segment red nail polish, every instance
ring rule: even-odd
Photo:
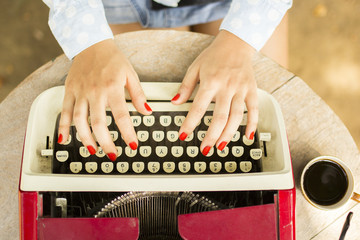
[[[218,148],[221,152],[225,147],[227,144],[227,143],[228,142],[224,141],[220,143],[218,147]]]
[[[152,111],[152,110],[149,105],[145,102],[144,105],[147,111]]]
[[[179,93],[177,94],[173,97],[171,101],[175,101],[179,99],[180,95]]]
[[[202,153],[205,157],[209,152],[211,148],[210,146],[207,146],[203,149]]]
[[[254,132],[252,132],[249,137],[249,140],[253,140],[254,136]]]
[[[132,150],[136,150],[137,148],[137,144],[135,142],[131,142],[130,144],[129,142],[129,145]]]
[[[184,132],[182,132],[179,137],[180,140],[183,141],[185,140],[188,135]]]
[[[63,139],[63,135],[60,133],[58,137],[57,143],[61,144],[59,143],[61,143]]]
[[[89,145],[88,147],[87,145],[87,148],[90,154],[93,155],[97,152],[96,151],[93,146]]]
[[[115,161],[117,157],[115,153],[108,153],[107,155],[108,157],[111,161]]]

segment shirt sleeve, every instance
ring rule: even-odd
[[[94,44],[107,39],[112,39],[113,35],[106,19],[103,5],[101,0],[42,0],[50,8],[49,19],[49,26],[54,36],[63,50],[66,56],[71,59],[79,53]]]
[[[286,12],[292,5],[292,0],[233,0],[231,4],[230,8],[221,25],[220,28],[229,31],[246,42],[258,51],[263,47],[274,31],[279,24]]]

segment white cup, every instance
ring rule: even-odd
[[[337,158],[332,156],[320,156],[310,161],[303,170],[301,177],[301,189],[303,194],[307,200],[309,202],[314,206],[320,209],[327,210],[337,209],[345,204],[350,198],[360,203],[360,194],[354,192],[354,185],[355,181],[351,171],[344,162]]]

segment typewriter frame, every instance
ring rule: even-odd
[[[290,154],[284,123],[279,105],[272,96],[262,90],[258,89],[259,103],[259,132],[271,132],[273,140],[266,146],[269,150],[269,157],[263,161],[264,170],[260,173],[251,173],[222,175],[194,175],[185,177],[177,175],[152,175],[140,176],[129,175],[125,176],[117,175],[106,176],[78,175],[51,174],[47,166],[49,159],[40,156],[40,151],[52,145],[52,132],[55,126],[56,117],[61,110],[61,106],[64,93],[64,86],[59,86],[45,91],[35,99],[30,111],[24,146],[20,181],[19,192],[21,239],[38,239],[38,226],[41,215],[42,204],[39,192],[50,191],[70,191],[74,192],[89,191],[116,191],[120,192],[127,191],[232,191],[263,190],[277,190],[278,218],[278,239],[295,239],[295,191]],[[141,83],[148,100],[155,111],[156,105],[151,102],[170,100],[176,93],[180,83],[147,83]],[[195,97],[196,89],[190,99],[190,101]],[[44,141],[48,136],[51,143]],[[126,99],[130,99],[128,93]],[[72,221],[68,219],[63,221]]]

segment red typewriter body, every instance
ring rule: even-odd
[[[61,107],[64,91],[64,87],[56,87],[43,92],[34,102],[30,112],[23,154],[19,192],[20,223],[21,239],[79,239],[246,239],[273,239],[288,240],[295,239],[295,190],[290,153],[284,123],[279,105],[272,96],[258,89],[259,103],[259,121],[256,139],[256,153],[260,152],[261,158],[242,163],[244,156],[230,158],[231,152],[235,147],[229,150],[229,157],[224,156],[223,162],[216,162],[221,153],[215,153],[204,160],[206,170],[201,170],[191,155],[187,156],[185,150],[182,158],[176,162],[171,172],[167,171],[163,158],[155,174],[154,167],[150,170],[150,163],[145,161],[145,170],[136,168],[139,159],[147,159],[139,152],[135,155],[126,173],[120,170],[120,163],[113,163],[111,171],[99,162],[95,170],[81,156],[77,161],[82,167],[78,172],[71,163],[75,161],[71,154],[64,160],[55,145],[56,139],[56,123]],[[179,83],[142,83],[145,94],[154,113],[175,112],[174,116],[187,111],[192,102],[175,107],[168,102],[176,93]],[[57,159],[61,159],[60,163],[66,165],[64,172],[56,172],[54,165],[58,164]],[[191,162],[189,173],[182,172],[180,164]],[[126,160],[126,148],[118,158]],[[222,171],[216,170],[212,162],[218,163]],[[253,170],[259,165],[258,170],[253,172],[248,169],[248,163]],[[129,111],[136,111],[129,102]],[[243,120],[246,126],[246,114]],[[213,109],[212,103],[208,111]]]

